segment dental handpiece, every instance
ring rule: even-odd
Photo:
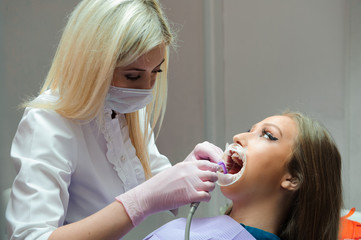
[[[225,159],[226,163],[222,162],[223,161],[216,163],[221,166],[217,172],[218,178],[217,184],[221,186],[227,186],[232,184],[241,178],[242,175],[246,166],[246,149],[240,145],[235,143],[225,145],[226,149],[224,153],[228,159]],[[187,219],[186,223],[185,236],[185,240],[190,240],[190,227],[193,216],[200,203],[201,202],[195,202],[190,205],[190,210]],[[239,172],[234,174],[229,173],[227,167],[228,161],[232,161],[236,158],[242,166]]]
[[[193,216],[200,203],[201,202],[195,202],[190,205],[190,210],[187,219],[186,223],[185,236],[185,240],[189,240],[190,238],[190,227]],[[226,175],[227,171],[225,164],[222,162],[218,162],[218,166],[219,165],[221,166],[224,173],[225,173]]]
[[[194,214],[200,203],[201,202],[193,202],[195,203],[191,203],[190,207],[190,211],[189,211],[186,223],[185,234],[185,240],[189,240],[190,238],[190,227],[192,220]]]

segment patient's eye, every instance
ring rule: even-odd
[[[264,138],[268,139],[272,141],[274,141],[278,140],[278,138],[273,136],[272,133],[271,133],[265,129],[263,129],[262,132],[262,137],[266,137]]]

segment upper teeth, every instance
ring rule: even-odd
[[[229,156],[233,158],[235,157],[242,160],[243,161],[245,153],[243,147],[236,143],[233,143],[229,145],[227,143],[225,153]],[[230,152],[232,151],[233,153]]]

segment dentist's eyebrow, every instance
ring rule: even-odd
[[[124,69],[124,71],[147,71],[145,69],[135,68],[131,68],[127,69]],[[165,60],[164,58],[160,63],[160,64],[157,65],[154,69],[158,68],[161,64],[162,65]]]
[[[159,63],[161,64],[159,64],[154,68],[156,68],[163,64],[165,60],[164,57],[163,60]]]

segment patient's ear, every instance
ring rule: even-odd
[[[281,183],[281,187],[286,190],[294,191],[298,189],[300,186],[300,181],[298,177],[295,177],[293,176],[289,173],[287,173],[283,178]]]

